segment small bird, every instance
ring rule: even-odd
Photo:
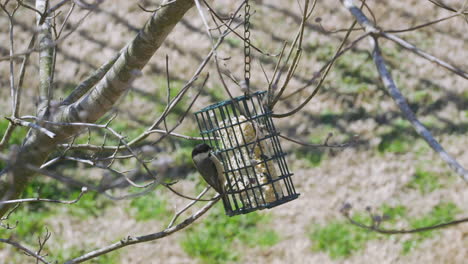
[[[218,193],[223,194],[225,190],[224,191],[224,186],[226,181],[224,175],[224,171],[222,163],[219,160],[211,151],[212,149],[208,144],[203,143],[198,145],[193,149],[192,154],[192,158],[195,165],[197,169],[206,182],[218,192]]]

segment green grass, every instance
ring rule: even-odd
[[[24,127],[16,127],[10,138],[9,143],[12,145],[20,145],[22,142],[27,133],[28,129]],[[3,138],[4,133],[5,133],[9,123],[10,122],[2,117],[4,116],[0,116],[0,139]]]
[[[388,134],[390,135],[385,135],[382,137],[382,141],[378,146],[378,150],[383,153],[384,152],[388,152],[398,154],[402,154],[408,152],[411,146],[409,140],[405,138],[398,136],[393,135],[395,134]]]
[[[177,145],[177,149],[174,153],[174,167],[185,166],[192,166],[192,159],[191,155],[193,148],[197,145],[201,143],[201,141],[181,139],[178,139],[174,138],[173,140],[175,141]],[[200,136],[198,129],[191,129],[193,130],[188,130],[183,132],[183,134],[189,136],[196,137]]]
[[[71,248],[64,249],[58,248],[50,250],[50,257],[46,259],[57,261],[59,263],[63,263],[66,261],[84,254],[88,252],[78,249],[76,246]],[[121,250],[117,250],[100,256],[96,258],[89,260],[89,264],[109,264],[107,263],[117,264],[121,263],[120,256]]]
[[[100,196],[97,192],[89,191],[83,195],[81,199],[77,203],[70,205],[60,205],[48,203],[28,203],[27,206],[36,211],[40,209],[54,213],[52,209],[64,206],[68,209],[71,215],[84,219],[92,216],[96,217],[99,216],[104,208],[111,204],[110,200]],[[61,200],[73,200],[77,198],[81,192],[81,188],[66,186],[55,180],[35,178],[28,185],[25,189],[22,195],[23,198],[30,198],[37,197]]]
[[[333,259],[347,257],[358,251],[363,249],[368,241],[377,238],[377,233],[360,228],[345,221],[334,220],[323,226],[317,225],[312,228],[312,232],[308,236],[313,241],[312,251],[324,251]],[[360,222],[369,223],[370,218],[366,216],[359,215],[352,217]]]
[[[166,220],[171,214],[170,210],[169,210],[167,201],[159,193],[153,192],[143,196],[135,198],[131,201],[130,206],[130,213],[137,221],[160,220]]]
[[[242,44],[240,39],[236,37],[226,37],[225,40],[229,45],[234,47],[238,47]]]
[[[435,173],[418,168],[414,174],[411,180],[408,182],[407,187],[419,190],[421,194],[426,194],[431,192],[441,187],[442,186],[439,181],[439,176]]]
[[[8,223],[12,227],[17,226],[13,229],[8,229],[0,228],[0,237],[5,238],[12,236],[16,237],[21,241],[28,243],[35,243],[38,236],[45,232],[45,228],[48,218],[54,214],[49,211],[42,210],[38,211],[34,211],[30,210],[27,206],[22,206],[16,210],[10,217],[7,221],[1,221],[5,224]]]
[[[434,207],[428,214],[410,221],[410,225],[412,229],[414,229],[431,226],[452,221],[454,220],[456,215],[461,211],[455,204],[451,203],[441,203]],[[422,242],[426,239],[433,237],[437,230],[427,231],[414,234],[412,238],[408,240],[403,242],[402,250],[403,254],[408,254],[413,250]]]
[[[386,223],[394,223],[407,215],[407,209],[404,205],[390,206],[386,204],[385,204],[378,210],[383,213],[381,214],[385,216],[389,219],[384,222]]]
[[[314,225],[309,235],[310,240],[313,242],[312,250],[326,252],[332,259],[345,258],[363,249],[370,240],[387,238],[389,236],[383,236],[379,234],[356,226],[351,224],[345,220],[334,220],[324,225]],[[401,205],[395,206],[383,205],[377,210],[388,218],[384,225],[393,225],[403,217],[406,215],[407,208]],[[370,216],[366,214],[358,214],[353,215],[353,219],[359,222],[367,225],[370,224]]]
[[[0,237],[6,237],[14,235],[22,240],[29,242],[36,241],[38,235],[44,232],[48,223],[48,219],[64,213],[74,216],[81,220],[91,217],[96,217],[102,214],[104,208],[110,204],[110,201],[100,196],[94,192],[88,192],[75,204],[66,205],[53,203],[39,202],[23,203],[10,217],[8,222],[12,227],[17,221],[18,223],[16,228],[9,230],[0,228]],[[47,180],[36,177],[26,188],[22,195],[22,198],[33,198],[37,197],[44,198],[62,200],[73,200],[78,197],[80,190],[75,188],[71,189],[54,180]]]
[[[224,93],[224,88],[221,86],[215,86],[215,87],[208,89],[207,90],[213,102],[217,102],[222,101],[228,99]]]
[[[154,80],[156,87],[158,87],[158,92],[155,93],[154,96],[146,97],[148,96],[143,96],[143,98],[154,104],[155,100],[159,103],[155,103],[157,112],[162,113],[167,105],[167,79],[164,77],[155,77]],[[190,99],[188,94],[185,94],[184,98],[174,107],[172,113],[178,115],[184,113]],[[183,87],[185,84],[184,82],[176,80],[170,80],[170,98],[173,99]],[[167,118],[169,123],[173,118]]]
[[[422,91],[414,91],[410,96],[411,101],[416,103],[421,104],[428,105],[434,103],[433,94],[425,90],[420,90]]]
[[[181,242],[181,246],[187,254],[200,260],[201,263],[214,263],[237,262],[242,261],[242,248],[257,247],[270,247],[279,242],[280,237],[275,231],[268,228],[269,216],[262,213],[255,212],[244,215],[229,217],[224,214],[220,205],[219,205],[200,223],[187,231],[184,238]]]
[[[402,154],[408,152],[414,144],[414,133],[410,126],[409,122],[400,118],[393,121],[390,128],[387,132],[380,135],[381,141],[377,148],[380,153],[391,152],[389,153]]]
[[[296,152],[299,159],[303,159],[307,161],[310,167],[318,167],[322,161],[324,157],[324,152],[320,150],[312,149],[301,149]]]
[[[312,250],[326,252],[332,259],[345,258],[363,249],[368,241],[375,239],[387,239],[392,236],[387,235],[383,235],[355,226],[344,220],[334,220],[324,225],[316,225],[312,227],[309,237],[313,243]],[[460,210],[452,203],[440,203],[431,210],[428,214],[409,220],[409,229],[415,229],[453,221],[456,215]],[[377,211],[388,219],[380,225],[385,229],[395,229],[395,224],[404,220],[407,214],[407,207],[400,205],[396,206],[382,205]],[[402,242],[402,253],[407,254],[416,249],[418,245],[426,239],[434,237],[438,230],[428,231],[413,234],[411,238]],[[369,225],[370,223],[370,216],[361,214],[352,216],[355,221]]]

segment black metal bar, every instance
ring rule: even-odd
[[[299,196],[296,192],[291,178],[292,174],[289,170],[279,139],[279,133],[277,133],[271,116],[272,112],[262,104],[266,92],[257,92],[252,94],[248,94],[225,101],[206,107],[195,113],[196,119],[203,141],[213,147],[215,153],[223,164],[227,184],[226,193],[223,198],[223,202],[227,216],[231,216],[274,207],[295,199]],[[241,127],[252,126],[254,139],[248,138]],[[266,197],[266,187],[273,191],[275,197]],[[246,120],[239,119],[242,114]],[[263,171],[264,175],[257,175]],[[257,171],[260,167],[262,171]]]

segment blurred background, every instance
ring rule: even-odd
[[[303,110],[291,117],[275,120],[279,133],[307,143],[320,144],[332,133],[329,143],[344,143],[357,137],[356,144],[345,148],[316,148],[303,146],[284,140],[283,144],[300,198],[275,208],[230,218],[225,216],[221,203],[188,228],[163,239],[124,248],[93,260],[88,263],[464,263],[468,257],[468,223],[445,229],[410,235],[382,235],[350,225],[339,211],[345,202],[353,205],[352,215],[365,223],[370,223],[366,207],[391,218],[383,226],[394,229],[423,227],[468,216],[468,190],[464,181],[452,172],[417,134],[402,115],[382,84],[375,69],[367,41],[363,41],[337,60],[320,92]],[[76,205],[30,204],[21,206],[9,219],[12,224],[18,221],[17,229],[0,230],[0,238],[12,237],[34,247],[47,229],[53,234],[44,249],[52,260],[62,261],[117,241],[128,235],[142,235],[165,229],[176,211],[189,202],[161,186],[143,196],[128,200],[111,200],[95,192],[87,193]],[[467,138],[468,122],[468,81],[417,56],[382,38],[380,44],[394,79],[415,113],[447,150],[464,166],[468,166]],[[169,59],[171,94],[175,95],[191,77],[210,49],[211,43],[196,8],[193,8],[175,28],[120,102],[103,120],[117,114],[110,126],[130,140],[146,130],[166,107],[166,54]],[[81,80],[108,60],[131,40],[151,14],[141,10],[135,1],[106,1],[86,19],[77,31],[60,44],[57,54],[56,99],[64,98]],[[346,32],[337,30],[349,28],[354,20],[339,1],[319,1],[305,28],[302,56],[296,74],[274,112],[281,113],[293,108],[313,91],[313,85],[297,93],[334,54]],[[186,195],[195,196],[206,186],[190,161],[192,148],[200,142],[168,137],[153,146],[160,135],[152,135],[137,149],[150,162],[149,167],[169,182],[178,181],[173,187]],[[252,43],[270,54],[279,53],[285,41],[291,43],[301,22],[301,10],[297,1],[289,0],[252,1]],[[466,20],[456,18],[431,26],[397,35],[422,49],[463,69],[468,69],[468,31]],[[425,23],[451,14],[427,1],[369,1],[368,5],[381,28],[398,30]],[[100,186],[117,196],[139,191],[110,171],[71,161],[63,161],[48,169]],[[210,72],[211,77],[189,114],[175,132],[191,136],[199,136],[193,112],[213,103],[229,99],[217,76],[215,65],[212,61],[204,72]],[[38,175],[22,196],[73,200],[82,187],[67,185]],[[223,69],[229,69],[237,80],[243,79],[243,41],[230,33],[218,51]],[[25,80],[21,115],[35,113],[38,92],[37,77],[37,54],[33,54]],[[277,60],[254,51],[251,82],[254,90],[266,90],[268,83],[261,68],[271,77]],[[26,50],[35,22],[32,10],[20,9],[16,19],[16,51]],[[0,113],[9,116],[8,61],[0,61]],[[4,244],[0,244],[0,263],[33,263],[33,259]],[[135,160],[122,160],[113,165],[116,170],[125,171],[135,180],[145,181],[145,172]],[[105,136],[103,130],[90,130],[75,139],[75,143],[103,144]],[[9,55],[7,18],[2,13],[0,20],[0,56]],[[221,0],[210,3],[219,13],[227,15],[239,5],[241,1]],[[196,92],[190,93],[168,118],[169,125],[175,124]],[[76,9],[65,30],[75,27],[87,11]],[[21,128],[15,131],[12,142],[19,145],[28,130]],[[242,94],[236,84],[227,80],[233,96]],[[147,8],[156,7],[159,1],[138,1]],[[459,9],[464,1],[444,1]],[[0,136],[5,130],[9,121],[1,119]],[[74,155],[88,156],[87,150],[75,150]],[[188,211],[186,216],[203,206],[201,202]],[[363,31],[355,31],[349,39],[357,38]],[[118,142],[108,137],[106,143],[114,145]]]

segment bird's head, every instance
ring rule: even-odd
[[[203,143],[196,146],[195,147],[192,152],[192,157],[196,156],[197,154],[206,153],[210,152],[212,149],[210,146],[204,143]]]

